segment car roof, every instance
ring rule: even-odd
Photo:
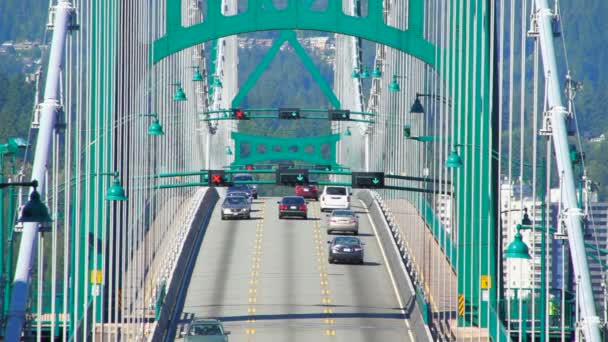
[[[339,236],[334,238],[332,242],[335,243],[342,243],[346,242],[353,243],[361,244],[361,240],[355,237],[345,236]]]
[[[355,212],[351,210],[333,210],[331,214],[334,215],[355,215]]]
[[[211,318],[195,318],[190,322],[193,323],[199,323],[210,324],[214,323],[217,324],[221,324],[221,321]]]
[[[239,174],[234,174],[233,178],[236,177],[241,177],[245,176],[249,177],[253,177],[253,175],[248,173],[237,173]]]

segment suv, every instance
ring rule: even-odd
[[[326,186],[323,191],[319,198],[320,208],[322,212],[329,211],[336,209],[350,209],[350,192],[348,188],[344,186]]]
[[[254,179],[253,175],[246,173],[242,173],[244,174],[237,174],[233,176],[232,180],[235,181],[254,181]],[[253,197],[253,199],[257,199],[258,197],[257,185],[252,184],[248,184],[251,190],[251,194]]]

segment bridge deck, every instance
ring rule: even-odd
[[[330,265],[327,261],[327,235],[325,229],[325,216],[320,213],[318,203],[310,202],[308,220],[277,220],[276,198],[254,201],[254,211],[252,220],[234,221],[221,221],[216,210],[204,239],[191,279],[183,311],[199,317],[216,317],[223,321],[232,341],[256,340],[265,341],[307,341],[327,339],[333,341],[414,341],[427,339],[421,327],[410,327],[406,312],[399,303],[376,238],[375,230],[361,205],[353,207],[360,212],[360,236],[366,244],[364,265]]]

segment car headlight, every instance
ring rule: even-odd
[[[230,209],[228,208],[224,208],[223,211],[223,213],[230,213]]]
[[[242,207],[241,212],[247,212],[250,210],[247,208],[243,208]]]

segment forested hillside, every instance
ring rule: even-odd
[[[17,41],[24,40],[42,40],[46,22],[48,15],[48,9],[49,1],[43,0],[0,0],[0,43],[9,40]]]

